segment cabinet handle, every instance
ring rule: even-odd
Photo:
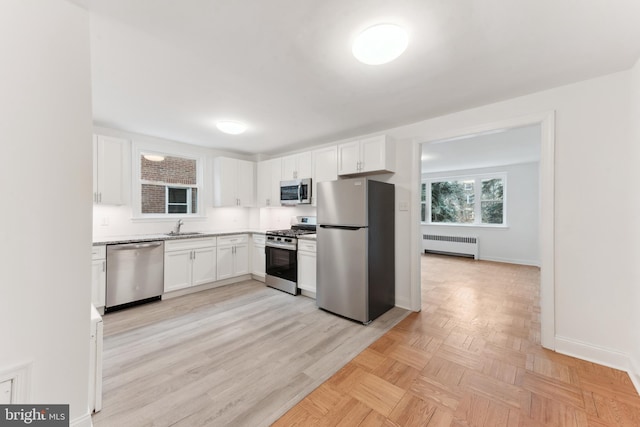
[[[102,197],[101,191],[99,194],[99,203],[101,203]]]
[[[195,250],[191,252],[193,253],[193,258],[191,259],[195,260],[196,258],[196,254]]]

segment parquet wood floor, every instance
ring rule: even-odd
[[[457,427],[616,426],[640,426],[640,399],[627,373],[542,349],[540,345],[539,268],[480,261],[436,255],[422,256],[422,312],[411,314],[361,353],[274,423],[276,427],[307,426],[447,426]]]

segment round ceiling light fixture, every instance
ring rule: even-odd
[[[228,134],[235,135],[244,133],[247,129],[247,125],[244,123],[236,121],[223,120],[216,122],[216,126],[220,131]]]
[[[153,154],[144,154],[143,157],[147,160],[155,162],[160,162],[165,160],[165,157],[161,155]]]
[[[378,65],[390,62],[400,56],[406,49],[408,45],[408,36],[405,30],[398,25],[390,24],[379,24],[370,27],[361,32],[356,38],[352,47],[352,53],[359,61],[369,65]]]

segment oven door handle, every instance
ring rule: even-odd
[[[297,247],[295,244],[281,244],[269,242],[265,244],[265,250],[268,248],[284,249],[285,250],[296,251]]]

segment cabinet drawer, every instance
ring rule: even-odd
[[[194,249],[208,247],[216,247],[216,237],[210,237],[208,238],[194,238],[173,240],[169,240],[165,241],[165,252],[181,250],[188,249]]]
[[[217,237],[219,246],[228,245],[235,245],[244,243],[248,243],[248,235],[246,234],[240,234],[236,235],[233,235]]]
[[[106,259],[106,248],[105,244],[100,246],[92,246],[92,260]]]
[[[254,244],[260,245],[264,245],[265,243],[265,235],[263,234],[253,234],[252,237]]]
[[[298,250],[301,251],[311,252],[315,253],[316,251],[316,242],[314,241],[300,239],[298,242]]]

